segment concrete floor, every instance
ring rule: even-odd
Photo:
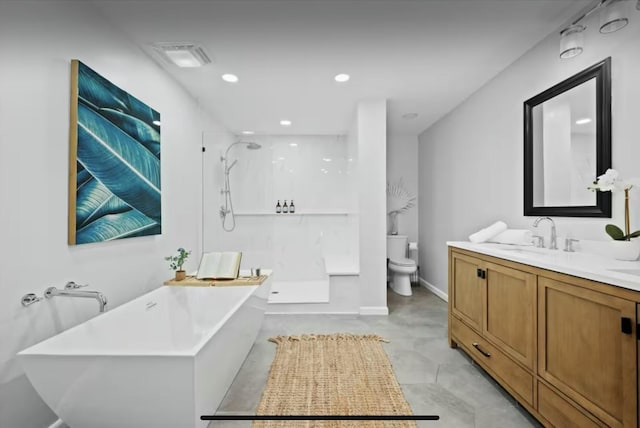
[[[368,333],[379,334],[391,342],[384,345],[404,394],[415,414],[440,416],[440,421],[418,421],[418,427],[493,428],[541,427],[539,423],[521,407],[516,404],[515,400],[460,350],[449,348],[447,341],[447,304],[422,286],[413,286],[414,295],[410,297],[400,296],[388,289],[389,316],[305,315],[267,315],[256,341],[216,414],[254,414],[265,386],[269,369],[275,354],[276,344],[267,341],[269,337],[281,335],[342,332],[359,334]],[[249,428],[252,422],[241,421],[219,421],[210,423],[209,428]]]

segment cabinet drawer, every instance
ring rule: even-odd
[[[538,382],[538,412],[555,427],[578,428],[593,428],[605,426],[606,425],[597,423],[586,415],[584,411],[579,410],[576,406],[557,394],[542,382]]]
[[[495,376],[499,382],[508,389],[516,393],[529,405],[533,406],[533,376],[523,368],[514,362],[508,357],[468,327],[457,318],[452,317],[452,333],[458,344],[464,348],[472,357],[476,361]]]

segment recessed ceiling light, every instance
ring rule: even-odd
[[[290,143],[290,145],[289,143],[290,147],[296,147],[299,145],[296,143]]]
[[[419,114],[411,112],[413,113],[406,113],[401,116],[404,120],[405,119],[409,120],[414,119],[418,117],[418,115]]]
[[[199,46],[193,43],[155,43],[152,46],[155,51],[167,62],[174,64],[180,67],[187,68],[199,67],[211,63],[211,59],[201,46]]]
[[[292,124],[293,123],[289,120],[281,120],[280,123],[282,126],[291,126]]]
[[[221,76],[224,81],[231,83],[237,83],[239,79],[238,78],[236,75],[232,74],[224,74]]]
[[[575,123],[579,125],[590,123],[593,120],[590,118],[583,118],[576,120],[576,122]]]
[[[254,133],[254,131],[247,130],[240,132],[245,135],[253,135]]]
[[[347,74],[341,73],[342,74],[337,74],[334,78],[335,81],[338,82],[342,83],[347,82],[350,78],[351,77]]]

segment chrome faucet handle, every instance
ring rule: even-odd
[[[574,252],[573,243],[575,242],[579,242],[579,240],[577,239],[569,238],[565,238],[565,246],[564,251],[569,252]]]
[[[69,281],[65,286],[64,288],[67,289],[76,289],[84,287],[86,287],[90,284],[77,284],[73,281]]]
[[[21,304],[26,307],[43,299],[41,298],[43,297],[38,297],[35,293],[29,293],[24,295],[21,299]]]
[[[535,246],[539,248],[544,248],[544,237],[537,235],[535,235],[532,237],[535,241]]]

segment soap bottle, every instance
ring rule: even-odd
[[[295,213],[295,207],[294,202],[292,199],[291,202],[289,206],[289,213]]]
[[[278,199],[275,209],[276,213],[281,213],[281,206],[279,201]]]
[[[287,201],[285,200],[282,208],[282,212],[284,213],[288,213],[288,208]]]

